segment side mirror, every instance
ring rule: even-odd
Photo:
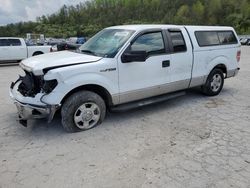
[[[137,62],[145,62],[147,58],[147,52],[145,51],[128,51],[130,52],[126,52],[122,55],[121,59],[123,63],[128,63],[136,61]]]

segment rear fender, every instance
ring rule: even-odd
[[[216,57],[206,64],[206,76],[208,76],[213,69],[217,66],[221,66],[223,65],[226,69],[227,71],[228,69],[227,65],[229,61],[229,59],[225,56],[220,56]]]

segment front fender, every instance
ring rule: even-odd
[[[60,78],[59,80],[60,80],[57,87],[49,94],[44,96],[43,98],[43,102],[50,104],[60,104],[63,99],[68,93],[76,88],[86,85],[96,85],[100,86],[104,88],[109,92],[111,96],[117,94],[119,90],[118,85],[118,80],[113,77],[113,79],[112,79],[101,74],[95,73],[85,73],[83,74],[77,74],[71,77],[66,78],[66,80],[64,76],[63,82]]]

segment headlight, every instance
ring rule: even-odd
[[[53,91],[58,84],[57,80],[55,79],[53,80],[44,80],[44,85],[43,83],[42,89],[45,93],[49,93]]]

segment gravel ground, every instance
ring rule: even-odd
[[[123,113],[109,114],[102,125],[89,131],[72,134],[64,133],[58,116],[50,125],[43,121],[31,121],[28,128],[21,127],[16,121],[16,110],[8,95],[8,88],[11,81],[15,80],[19,71],[18,66],[10,66],[0,67],[0,183],[0,188],[17,187],[29,188],[42,187],[51,188],[74,187],[112,187],[116,188],[129,187],[201,187],[216,187],[220,188],[227,187],[250,187],[250,47],[242,47],[241,71],[237,77],[226,80],[224,88],[220,95],[212,98],[205,97],[195,90],[188,91],[187,95],[176,99]]]

